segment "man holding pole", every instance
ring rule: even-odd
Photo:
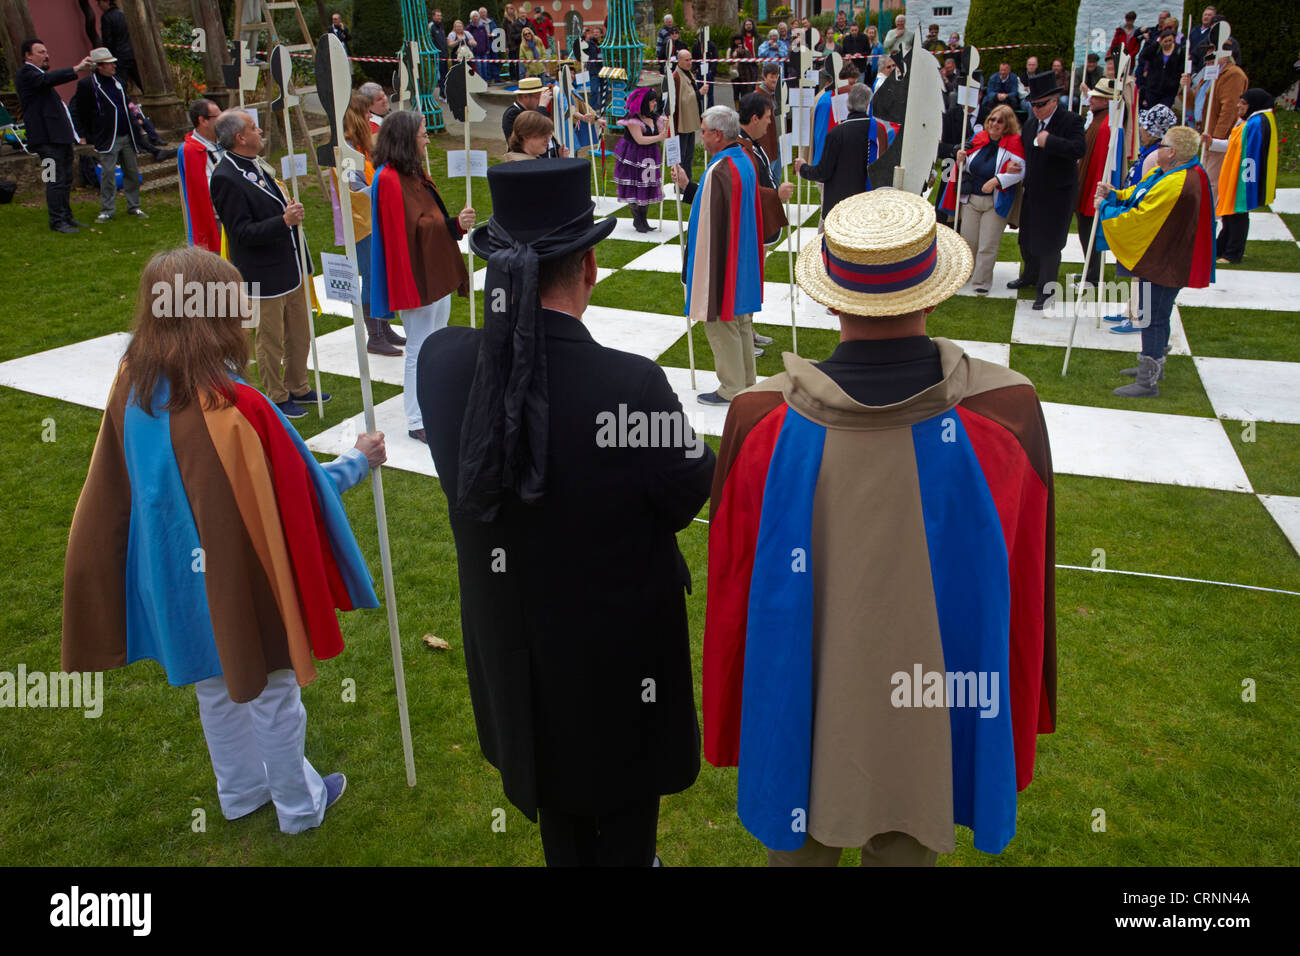
[[[1095,206],[1093,195],[1107,168],[1108,151],[1113,151],[1114,145],[1109,113],[1110,105],[1118,99],[1121,92],[1113,79],[1103,78],[1090,92],[1091,117],[1085,132],[1085,153],[1078,165],[1079,199],[1076,209],[1076,219],[1081,248],[1087,250],[1094,234],[1093,229]],[[1102,256],[1094,248],[1083,281],[1096,287],[1099,280]],[[1123,122],[1116,129],[1122,136]],[[1112,162],[1110,170],[1122,167]]]
[[[719,384],[717,391],[700,394],[697,399],[703,405],[723,406],[756,381],[752,315],[762,307],[764,225],[758,193],[758,176],[739,142],[742,134],[738,112],[721,105],[704,111],[701,138],[710,159],[697,189],[679,166],[675,170],[676,184],[692,207],[683,276],[686,287],[686,313],[693,321],[706,321],[705,332],[714,355]]]
[[[257,330],[255,352],[264,390],[287,418],[296,419],[307,415],[301,403],[316,403],[319,398],[308,382],[309,325],[306,301],[301,286],[311,275],[304,275],[302,261],[312,262],[309,254],[300,258],[298,243],[305,241],[299,228],[306,214],[302,204],[285,197],[270,170],[257,159],[264,145],[263,133],[246,110],[225,110],[214,123],[219,145],[227,152],[214,171],[210,185],[212,203],[227,235],[231,262],[239,269],[257,306]],[[318,401],[327,402],[332,397],[322,391]]]
[[[488,173],[494,216],[470,235],[471,249],[488,263],[483,331],[454,327],[434,333],[419,359],[418,390],[433,459],[445,491],[460,568],[461,615],[471,696],[482,753],[500,771],[505,795],[529,819],[538,820],[548,866],[653,866],[660,797],[689,788],[699,772],[699,742],[684,594],[691,576],[676,546],[675,532],[688,526],[708,497],[715,455],[692,431],[662,369],[649,359],[597,345],[581,321],[597,280],[596,244],[613,230],[615,219],[593,220],[586,162],[574,158],[493,165]],[[653,440],[627,426],[643,419],[666,424]]]

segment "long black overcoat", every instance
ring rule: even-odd
[[[1072,224],[1077,195],[1077,162],[1084,154],[1086,147],[1082,118],[1058,106],[1049,122],[1047,140],[1042,148],[1032,144],[1038,132],[1038,123],[1032,113],[1022,129],[1021,136],[1026,156],[1026,175],[1023,181],[1023,194],[1019,239],[1020,247],[1032,250],[1059,250],[1064,247]]]

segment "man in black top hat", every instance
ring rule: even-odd
[[[500,772],[506,798],[540,827],[547,865],[653,865],[660,796],[689,788],[699,772],[699,741],[684,594],[692,582],[674,534],[689,525],[709,496],[715,454],[694,434],[661,368],[648,358],[602,347],[581,322],[597,278],[595,245],[613,230],[614,220],[593,221],[588,164],[576,159],[541,159],[489,168],[494,215],[468,237],[472,250],[488,262],[483,331],[451,326],[430,336],[418,356],[417,392],[433,459],[447,500],[458,555],[462,627],[471,697],[482,752]]]
[[[1026,156],[1021,218],[1018,241],[1023,262],[1020,276],[1007,285],[1014,289],[1036,287],[1034,310],[1043,310],[1050,294],[1049,286],[1057,282],[1062,250],[1069,234],[1078,188],[1077,162],[1085,153],[1086,145],[1082,118],[1060,107],[1060,95],[1064,92],[1051,71],[1031,77],[1029,91],[1031,115],[1020,132]]]

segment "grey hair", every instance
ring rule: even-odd
[[[234,149],[236,137],[244,130],[246,120],[251,119],[251,114],[239,109],[231,109],[220,114],[214,122],[214,129],[218,143],[223,149],[230,150]]]
[[[720,133],[724,138],[730,141],[739,140],[741,132],[739,114],[733,109],[723,105],[716,105],[705,110],[701,117],[701,124],[708,127],[712,131]]]
[[[367,97],[372,104],[379,98],[386,95],[382,87],[378,83],[372,82],[366,82],[359,87],[358,92]]]
[[[870,87],[863,83],[854,83],[848,92],[848,107],[851,112],[865,112],[870,104],[872,92]]]

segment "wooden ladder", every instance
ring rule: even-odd
[[[298,0],[263,0],[261,8],[266,11],[265,19],[259,22],[243,23],[245,0],[235,0],[233,20],[237,51],[241,42],[248,41],[250,56],[256,51],[256,41],[264,30],[269,36],[266,61],[258,67],[267,72],[263,78],[269,98],[273,82],[269,70],[270,51],[282,43],[291,55],[298,54],[314,55],[315,46],[311,41],[309,30]],[[305,151],[320,181],[323,195],[329,196],[329,180],[317,161],[315,146],[317,137],[328,140],[330,131],[328,126],[309,128],[302,99],[307,95],[316,93],[315,84],[303,86],[294,86],[293,91],[298,98],[297,109],[290,108],[300,142],[295,144],[295,152]],[[292,43],[282,40],[274,22],[274,13],[283,10],[293,10],[302,38],[302,42]],[[269,100],[254,105],[260,108],[269,106]]]

